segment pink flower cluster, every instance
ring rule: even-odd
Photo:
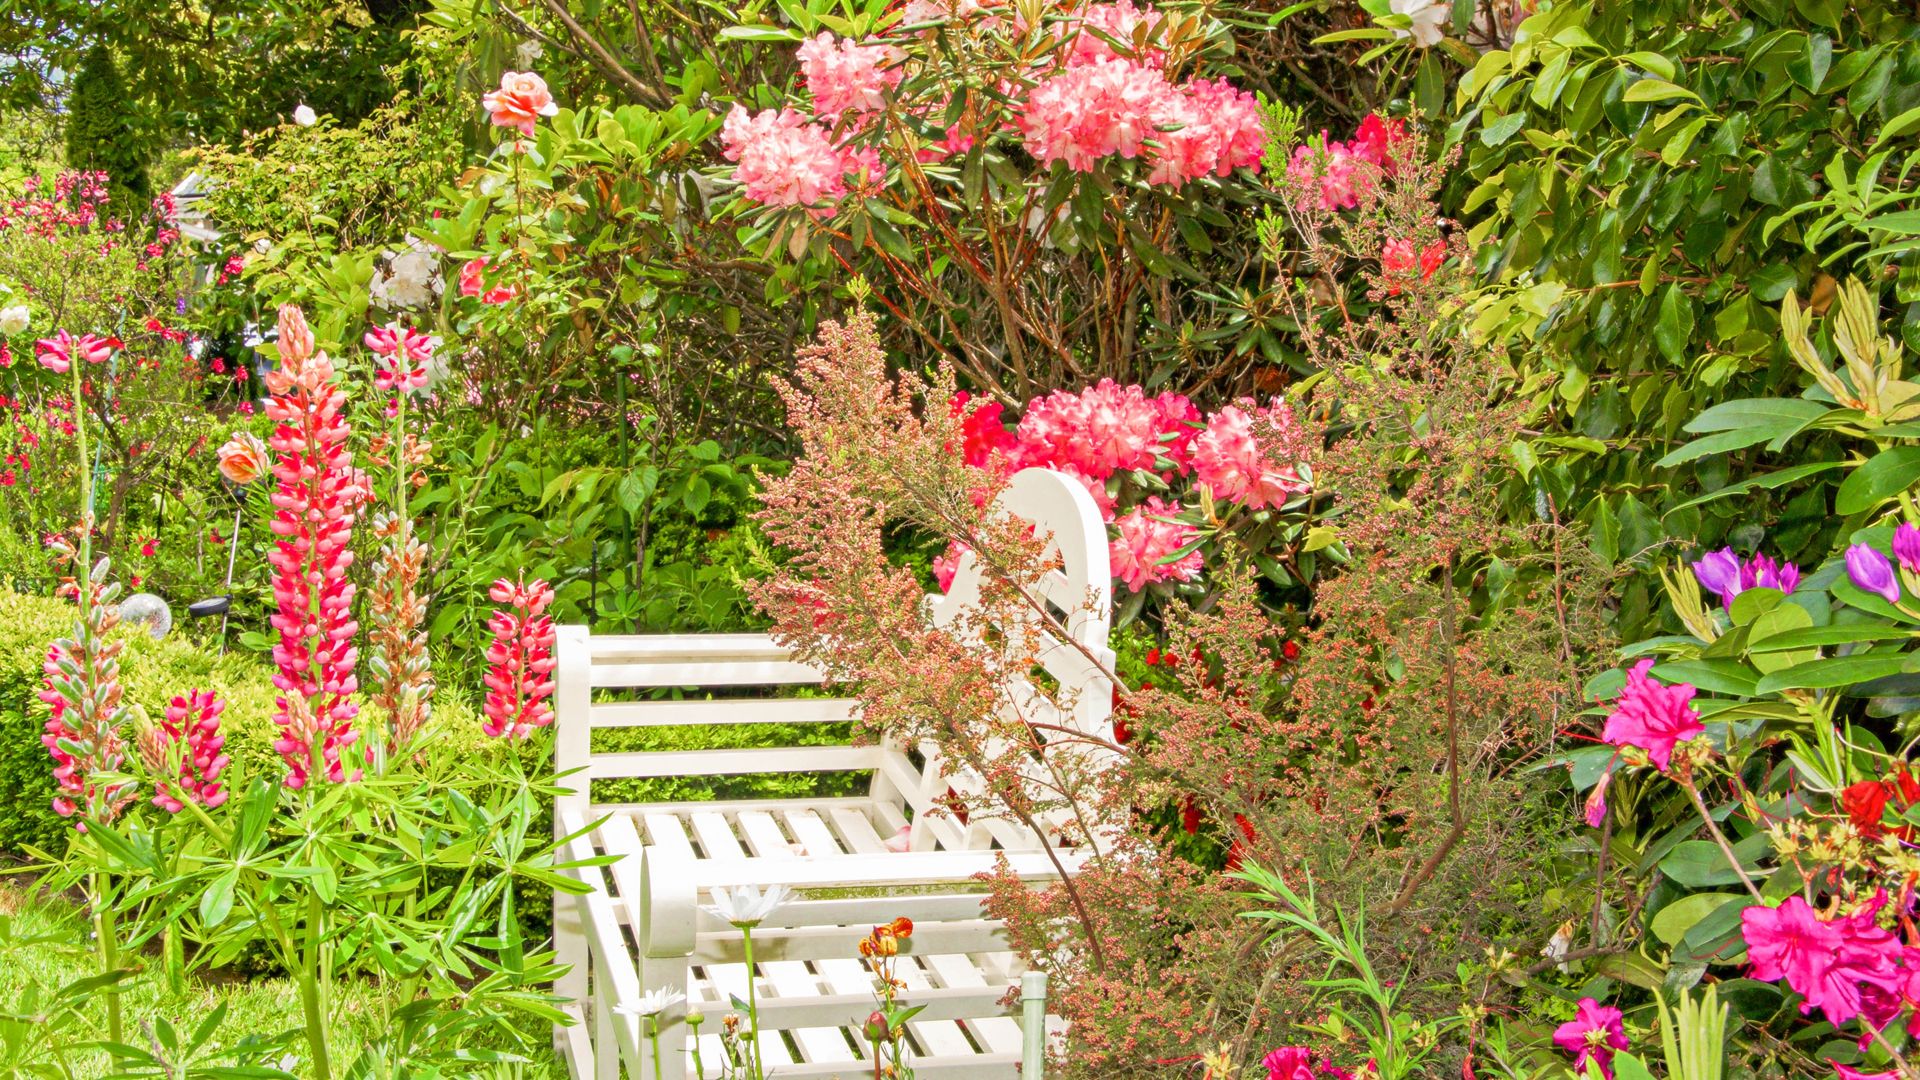
[[[1742,933],[1752,965],[1751,978],[1764,981],[1785,980],[1791,989],[1802,996],[1801,1012],[1808,1016],[1816,1007],[1836,1027],[1859,1015],[1873,1029],[1883,1028],[1907,1009],[1920,1004],[1920,949],[1902,945],[1895,933],[1880,926],[1877,917],[1889,898],[1883,890],[1858,910],[1845,916],[1822,918],[1801,895],[1791,895],[1777,907],[1749,906],[1742,911]]]
[[[533,729],[551,724],[553,715],[548,699],[555,687],[551,676],[555,663],[552,653],[555,636],[553,621],[545,612],[555,597],[551,586],[544,581],[514,582],[499,578],[489,591],[493,602],[506,605],[509,610],[496,610],[488,623],[494,639],[485,653],[489,666],[484,682],[487,689],[484,731],[488,736],[524,739]]]
[[[900,84],[903,75],[897,68],[888,66],[899,60],[899,50],[885,45],[864,45],[823,32],[802,43],[796,53],[807,88],[813,100],[815,115],[822,121],[833,123],[844,113],[868,113],[884,108],[886,91]]]
[[[347,395],[334,384],[331,361],[319,351],[298,307],[287,305],[280,308],[278,346],[281,368],[265,377],[271,395],[266,412],[277,424],[267,444],[275,453],[272,533],[280,538],[268,556],[277,611],[269,621],[280,635],[272,653],[278,670],[273,682],[282,691],[274,721],[283,729],[274,746],[290,766],[286,785],[297,789],[309,783],[316,749],[327,781],[337,783],[359,778],[359,768],[349,773],[342,755],[359,737],[352,725],[359,707],[355,704],[358,625],[350,612],[357,587],[346,578],[353,559],[350,543],[357,505],[367,497],[365,476],[353,467],[344,408]]]
[[[177,777],[170,781],[157,781],[153,804],[170,813],[178,813],[189,801],[212,809],[222,805],[229,795],[218,779],[231,759],[223,751],[224,741],[219,718],[226,705],[214,692],[194,689],[184,696],[174,696],[165,711],[162,723],[154,732],[167,748],[184,744]]]
[[[1270,425],[1275,432],[1286,433],[1292,429],[1291,410],[1278,398],[1262,409],[1250,398],[1220,409],[1193,441],[1190,457],[1196,479],[1218,498],[1241,504],[1251,509],[1276,508],[1310,488],[1293,467],[1276,463],[1256,436],[1261,425]]]
[[[1155,582],[1172,580],[1192,581],[1202,570],[1202,556],[1197,549],[1188,551],[1176,559],[1167,560],[1199,537],[1199,531],[1194,526],[1170,519],[1182,512],[1183,508],[1150,495],[1143,503],[1119,518],[1116,524],[1117,538],[1112,541],[1110,556],[1113,575],[1136,592]]]
[[[1120,57],[1107,38],[1132,46],[1137,28],[1152,25],[1157,14],[1153,9],[1137,7],[1131,0],[1118,0],[1118,2],[1089,4],[1077,13],[1062,21],[1061,28],[1068,37],[1064,65],[1070,67]],[[1149,47],[1139,51],[1138,59],[1157,68],[1164,64],[1165,50]]]
[[[1081,481],[1111,522],[1117,506],[1108,482],[1117,474],[1136,470],[1161,473],[1163,479],[1190,474],[1216,497],[1255,509],[1276,507],[1310,487],[1291,466],[1276,464],[1256,439],[1256,419],[1283,431],[1291,427],[1291,411],[1278,399],[1263,409],[1247,399],[1205,418],[1186,396],[1168,392],[1151,397],[1138,385],[1120,385],[1108,379],[1080,393],[1057,391],[1028,402],[1015,429],[1008,430],[999,401],[975,402],[962,391],[949,405],[960,421],[962,458],[969,465],[1001,476],[1025,467],[1048,467]],[[1153,497],[1117,519],[1112,551],[1113,572],[1135,592],[1154,582],[1195,579],[1203,564],[1198,550],[1161,564],[1200,535],[1193,525],[1167,520],[1183,512],[1179,504]],[[950,550],[936,562],[936,573],[950,568],[958,552]]]
[[[1416,251],[1412,241],[1405,238],[1393,238],[1382,245],[1380,263],[1383,276],[1388,279],[1387,295],[1398,295],[1402,290],[1403,283],[1412,279],[1417,271],[1421,283],[1428,282],[1443,264],[1446,257],[1446,243],[1439,239]]]
[[[1691,703],[1696,687],[1683,683],[1668,687],[1647,675],[1655,661],[1644,658],[1628,671],[1626,684],[1606,721],[1602,735],[1603,741],[1616,746],[1633,746],[1645,751],[1649,761],[1663,772],[1667,769],[1675,746],[1705,733],[1705,728]]]
[[[24,196],[7,200],[4,212],[0,212],[0,231],[19,225],[31,235],[49,239],[63,231],[85,231],[94,225],[110,198],[108,174],[102,171],[67,171],[55,176],[50,195],[39,195],[41,180],[36,176],[27,178]],[[110,221],[108,231],[118,231],[118,223]]]
[[[1288,166],[1288,178],[1302,191],[1302,201],[1328,212],[1354,208],[1383,172],[1392,172],[1403,155],[1409,133],[1404,120],[1385,121],[1377,114],[1369,114],[1350,141],[1343,143],[1332,140],[1323,132],[1318,145],[1298,146]]]
[[[770,206],[799,206],[813,208],[817,216],[831,214],[831,205],[847,193],[850,176],[856,184],[875,181],[883,174],[876,151],[837,148],[824,128],[791,109],[767,110],[752,114],[736,103],[722,128],[723,157],[737,164],[735,178],[747,199]]]
[[[1017,119],[1027,150],[1042,163],[1063,162],[1072,172],[1090,171],[1102,160],[1114,157],[1132,159],[1145,153],[1151,166],[1148,182],[1176,187],[1206,175],[1226,176],[1239,167],[1255,168],[1261,160],[1265,138],[1257,99],[1220,80],[1197,80],[1183,85],[1170,82],[1159,68],[1139,61],[1109,56],[1070,66],[1033,86]]]
[[[487,256],[479,256],[463,264],[458,276],[458,290],[462,297],[478,297],[483,304],[492,305],[502,304],[514,298],[518,291],[512,284],[498,283],[491,286],[487,285],[485,277],[489,264]]]
[[[1578,1003],[1575,1019],[1558,1026],[1553,1037],[1555,1044],[1574,1058],[1573,1067],[1578,1076],[1586,1076],[1589,1063],[1598,1067],[1602,1075],[1610,1080],[1613,1076],[1612,1060],[1616,1051],[1628,1049],[1630,1044],[1625,1033],[1623,1013],[1618,1008],[1600,1005],[1595,999],[1588,997]]]
[[[364,344],[374,353],[376,369],[375,384],[381,391],[416,392],[425,388],[428,382],[427,364],[432,360],[433,348],[430,336],[397,322],[385,326],[372,328],[363,337]]]

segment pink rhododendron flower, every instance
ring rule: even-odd
[[[1017,120],[1028,152],[1042,163],[1064,162],[1071,171],[1090,172],[1100,159],[1112,156],[1131,158],[1139,156],[1147,139],[1158,138],[1157,118],[1172,88],[1161,71],[1128,59],[1103,59],[1064,70],[1032,87]]]
[[[1280,506],[1295,495],[1310,489],[1291,466],[1276,465],[1259,445],[1254,433],[1255,419],[1266,419],[1282,432],[1291,427],[1291,413],[1285,403],[1277,399],[1265,409],[1256,409],[1251,398],[1223,408],[1209,419],[1206,429],[1193,440],[1191,457],[1196,478],[1208,487],[1214,496],[1257,509]]]
[[[1360,196],[1366,188],[1366,180],[1361,171],[1361,160],[1352,153],[1346,145],[1326,138],[1322,132],[1322,147],[1303,145],[1297,148],[1288,166],[1288,176],[1295,184],[1314,195],[1309,203],[1327,211],[1349,209],[1358,205]]]
[[[931,567],[939,589],[943,592],[950,590],[962,557],[972,551],[968,546],[958,541],[951,541],[945,551],[931,560]]]
[[[1211,175],[1225,178],[1237,168],[1257,168],[1263,155],[1266,137],[1258,100],[1251,94],[1235,89],[1223,79],[1201,79],[1173,89],[1160,100],[1153,116],[1159,133],[1153,137],[1159,145],[1150,151],[1149,183],[1169,185],[1177,189],[1189,181]]]
[[[1602,739],[1615,746],[1631,745],[1645,751],[1650,762],[1663,772],[1667,769],[1675,745],[1704,734],[1705,728],[1691,703],[1696,687],[1685,683],[1669,686],[1652,679],[1647,673],[1655,662],[1644,658],[1629,670],[1626,684],[1604,726]]]
[[[543,79],[533,72],[503,72],[499,89],[485,93],[483,103],[494,126],[515,128],[528,137],[533,135],[539,118],[557,115],[558,109]]]
[[[885,92],[900,83],[903,74],[897,69],[885,66],[898,59],[899,51],[891,46],[858,44],[851,40],[837,39],[824,31],[802,43],[796,53],[807,88],[813,99],[815,116],[831,124],[845,112],[864,113],[879,110],[885,106]]]
[[[1202,429],[1202,415],[1197,407],[1184,395],[1168,391],[1157,395],[1151,402],[1157,413],[1161,455],[1173,461],[1180,472],[1190,471],[1190,447]]]
[[[1873,1073],[1869,1073],[1829,1059],[1829,1063],[1833,1066],[1837,1080],[1899,1080],[1900,1073],[1891,1070]]]
[[[1270,1051],[1260,1062],[1268,1071],[1267,1080],[1318,1080],[1313,1069],[1310,1049],[1303,1047],[1294,1046],[1280,1048]]]
[[[1887,900],[1884,891],[1857,913],[1834,920],[1822,920],[1800,895],[1788,896],[1776,909],[1754,904],[1742,910],[1742,934],[1752,966],[1751,977],[1763,981],[1785,980],[1790,988],[1804,997],[1800,1007],[1804,1016],[1819,1008],[1829,1022],[1839,1025],[1862,1013],[1863,985],[1890,991],[1899,989],[1904,981],[1896,965],[1902,954],[1897,937],[1877,924],[1877,913]]]
[[[536,728],[551,724],[553,716],[549,699],[555,686],[551,675],[556,662],[551,654],[556,634],[552,620],[545,612],[555,597],[547,581],[517,582],[500,579],[495,581],[488,594],[495,603],[507,605],[507,610],[496,610],[488,623],[494,637],[485,654],[489,667],[483,681],[488,691],[485,702],[483,731],[490,736],[523,740]]]
[[[1599,828],[1605,820],[1608,810],[1605,795],[1613,773],[1610,767],[1601,777],[1589,794],[1584,806],[1584,819],[1589,827]]]
[[[967,465],[977,468],[989,468],[996,455],[1000,458],[1003,470],[1013,458],[1018,442],[1013,432],[1008,430],[1002,417],[1003,407],[999,401],[987,400],[969,409],[972,398],[967,391],[958,391],[950,403],[951,414],[962,418],[962,456]]]
[[[1619,1009],[1609,1006],[1601,1006],[1594,998],[1583,998],[1578,1005],[1575,1019],[1559,1026],[1554,1033],[1554,1041],[1564,1052],[1574,1055],[1574,1070],[1584,1076],[1589,1060],[1598,1065],[1603,1075],[1609,1078],[1613,1076],[1611,1065],[1614,1053],[1630,1046],[1624,1030],[1623,1015]]]
[[[846,191],[845,181],[850,165],[867,175],[868,162],[858,159],[851,161],[835,147],[824,130],[791,109],[766,110],[754,115],[736,103],[722,128],[723,157],[737,163],[734,179],[742,185],[745,198],[767,205],[812,207],[820,216],[830,212],[823,204],[835,203]]]
[[[1068,468],[1101,483],[1118,471],[1151,468],[1160,452],[1163,412],[1137,385],[1123,386],[1105,378],[1099,384],[1078,394],[1060,390],[1029,403],[1018,427],[1021,464]]]
[[[1202,570],[1202,556],[1196,549],[1169,563],[1160,563],[1200,536],[1196,527],[1182,523],[1159,520],[1178,514],[1183,508],[1151,496],[1115,523],[1119,535],[1109,544],[1113,575],[1137,593],[1149,584],[1169,580],[1192,581]]]
[[[1063,29],[1072,35],[1066,49],[1064,66],[1073,67],[1118,58],[1119,54],[1106,38],[1118,40],[1129,53],[1133,52],[1136,27],[1152,26],[1158,14],[1150,8],[1142,9],[1128,0],[1111,3],[1092,3],[1062,23]],[[1148,46],[1133,58],[1154,68],[1165,64],[1165,50]]]

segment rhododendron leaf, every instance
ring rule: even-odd
[[[1901,673],[1907,657],[1903,652],[1825,658],[1798,665],[1765,676],[1758,681],[1754,693],[1769,694],[1791,689],[1829,689],[1846,687]]]
[[[1780,487],[1818,473],[1842,467],[1844,462],[1828,461],[1797,465],[1730,484],[1681,504],[1666,511],[1663,517],[1668,517],[1712,501],[1735,495],[1743,494],[1757,488],[1771,489]]]
[[[1731,903],[1745,904],[1749,899],[1745,894],[1721,893],[1697,893],[1682,898],[1664,907],[1653,917],[1650,928],[1656,937],[1670,945],[1680,942],[1688,930],[1724,905]],[[1666,865],[1664,861],[1661,866],[1664,872]]]
[[[1755,587],[1744,591],[1734,598],[1730,611],[1733,621],[1737,626],[1751,623],[1760,616],[1777,608],[1785,598],[1784,593],[1777,588]],[[1803,616],[1810,622],[1811,617],[1802,612]]]
[[[1829,587],[1832,594],[1850,607],[1907,623],[1920,623],[1919,619],[1900,610],[1879,596],[1860,589],[1843,575],[1835,580]]]
[[[1899,446],[1880,452],[1853,471],[1841,485],[1834,499],[1835,513],[1847,515],[1863,512],[1907,490],[1920,480],[1920,446]]]
[[[1614,1080],[1654,1080],[1653,1075],[1646,1066],[1630,1053],[1621,1052],[1614,1055],[1612,1062]],[[1598,1058],[1589,1061],[1590,1070],[1598,1070]]]
[[[1669,684],[1685,682],[1712,693],[1723,693],[1741,697],[1754,697],[1756,684],[1760,678],[1757,672],[1741,663],[1726,659],[1673,661],[1655,666],[1651,671],[1652,676]]]
[[[1684,431],[1695,433],[1741,430],[1756,426],[1779,429],[1817,419],[1832,411],[1829,404],[1801,398],[1748,398],[1724,402],[1703,411],[1682,426]]]
[[[1916,636],[1913,631],[1872,623],[1855,623],[1833,626],[1811,626],[1782,632],[1751,643],[1748,651],[1758,653],[1786,651],[1854,643],[1911,640]]]

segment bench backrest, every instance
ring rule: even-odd
[[[848,721],[858,713],[854,698],[777,696],[786,688],[823,684],[825,673],[793,659],[790,651],[764,634],[658,635],[589,635],[581,625],[558,629],[556,652],[556,764],[560,771],[585,770],[561,782],[571,787],[556,809],[586,818],[595,806],[611,807],[592,797],[592,780],[638,777],[723,777],[773,773],[871,772],[871,793],[900,799],[928,824],[924,837],[916,824],[915,847],[1033,846],[1033,838],[999,820],[960,825],[932,812],[953,791],[966,795],[978,790],[978,779],[947,765],[930,745],[910,755],[900,746],[805,745],[773,748],[594,751],[592,733],[609,729],[689,725],[814,724]],[[1028,469],[1014,475],[996,504],[997,510],[1033,523],[1059,561],[1035,587],[1067,629],[1065,640],[1040,631],[1040,662],[1055,686],[1044,687],[1017,675],[1006,693],[1023,715],[1111,740],[1111,686],[1102,669],[1113,666],[1107,640],[1111,609],[1111,578],[1106,530],[1097,506],[1079,482],[1049,469]],[[963,555],[947,593],[929,598],[928,615],[938,625],[951,625],[980,600],[980,577],[970,553]],[[681,700],[593,700],[596,691],[674,689],[693,692]],[[715,689],[728,697],[699,696]]]

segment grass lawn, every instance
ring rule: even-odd
[[[7,1017],[23,1013],[22,1004],[34,988],[43,997],[70,982],[96,973],[89,924],[74,904],[29,891],[0,878],[0,917],[8,920],[11,930],[0,934],[0,1075],[100,1078],[111,1072],[107,1054],[86,1045],[106,1036],[104,995],[96,995],[83,1008],[84,1022],[58,1026]],[[295,983],[283,978],[193,978],[183,995],[168,994],[156,967],[154,976],[133,978],[123,996],[126,1042],[151,1045],[156,1027],[163,1020],[180,1030],[182,1040],[223,1002],[229,1010],[213,1045],[229,1046],[249,1035],[271,1037],[300,1028],[300,1007]],[[336,1076],[358,1056],[369,1037],[386,1029],[383,1005],[365,984],[339,984],[334,1003]],[[563,1077],[566,1071],[552,1053],[545,1025],[530,1019],[523,1029],[532,1045],[528,1066],[466,1066],[457,1075],[464,1077],[534,1078]],[[39,1044],[31,1060],[55,1064],[53,1072],[11,1071],[28,1052],[16,1039]],[[289,1042],[287,1071],[307,1077],[304,1042],[297,1038]],[[508,1036],[493,1039],[492,1049],[510,1049]],[[369,1075],[383,1078],[394,1074],[382,1070]]]

